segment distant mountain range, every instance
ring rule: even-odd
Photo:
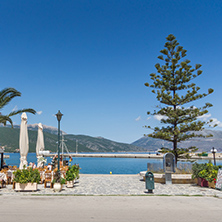
[[[44,132],[47,132],[53,134],[58,134],[58,129],[55,127],[44,125],[43,126]],[[28,130],[37,131],[38,131],[38,124],[28,124],[27,126]],[[14,125],[13,128],[16,129],[20,129],[20,125]],[[5,127],[9,128],[11,128],[11,125],[6,125]],[[64,134],[66,134],[65,132],[61,130],[62,134],[66,135]],[[0,126],[0,127],[4,127],[3,125]]]
[[[75,135],[63,133],[66,145],[70,153],[71,152],[76,152],[76,141],[78,141],[78,152],[131,152],[136,152],[145,151],[146,149],[129,144],[115,142],[101,137],[93,137],[82,135]],[[0,145],[5,147],[5,152],[12,152],[19,148],[19,140],[20,126],[16,125],[12,128],[9,126],[4,127],[0,127]],[[45,150],[49,150],[53,152],[57,151],[57,142],[58,138],[57,134],[58,132],[57,128],[47,126],[43,125],[43,129],[45,146]],[[32,125],[28,125],[29,145],[29,152],[36,152],[36,147],[37,135],[38,125],[34,124]]]
[[[70,152],[76,152],[76,143],[78,140],[78,152],[136,152],[155,151],[163,147],[172,148],[172,144],[169,142],[163,140],[150,138],[151,137],[143,137],[136,141],[131,144],[122,143],[116,142],[100,137],[93,137],[84,135],[80,135],[66,134],[64,131],[63,133],[67,147]],[[214,130],[203,130],[201,133],[205,135],[212,134],[214,137],[206,138],[195,138],[182,142],[178,147],[184,147],[195,146],[199,148],[199,152],[205,151],[210,152],[211,148],[214,147],[220,152],[222,152],[222,131]],[[20,126],[15,124],[14,129],[7,125],[6,127],[0,126],[0,145],[5,147],[5,152],[12,152],[19,148],[19,131]],[[57,128],[43,125],[44,138],[45,146],[45,150],[49,150],[53,152],[57,152],[57,135],[58,131]],[[36,147],[38,124],[28,125],[29,145],[29,152],[35,152]]]
[[[134,145],[123,143],[116,142],[100,137],[93,137],[82,135],[71,135],[68,134],[64,137],[67,139],[74,141],[78,140],[78,142],[94,152],[137,152],[146,151],[146,148],[140,147],[138,147]]]
[[[212,134],[213,136],[214,137],[204,138],[198,137],[190,139],[186,141],[179,143],[178,146],[179,147],[187,148],[191,146],[195,146],[199,148],[198,152],[210,152],[211,148],[214,147],[220,152],[222,152],[222,131],[216,130],[206,130],[206,129],[200,132],[197,132],[197,134],[201,134],[206,135]],[[143,137],[138,140],[132,143],[132,145],[142,147],[148,150],[156,150],[162,148],[160,147],[172,148],[172,143],[163,140],[151,138],[149,137]]]

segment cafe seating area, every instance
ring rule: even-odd
[[[53,187],[53,181],[55,172],[59,169],[57,168],[56,168],[52,170],[50,166],[45,166],[42,168],[34,168],[37,169],[39,171],[40,175],[40,183],[43,184],[44,184],[44,188],[45,188],[49,187],[47,185],[49,184],[50,189],[51,188]],[[15,166],[8,166],[8,168],[3,168],[0,172],[0,188],[4,188],[5,187],[8,185],[13,184],[13,189],[15,186],[15,182],[13,182],[14,176],[13,172],[15,172],[18,168]],[[60,174],[62,178],[65,178],[67,169],[68,169],[68,166],[62,166],[60,169]]]

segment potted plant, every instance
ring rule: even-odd
[[[216,183],[216,178],[214,178],[213,181],[209,182],[211,181],[208,182],[208,186],[211,188],[215,189]]]
[[[77,165],[72,165],[74,166],[69,166],[66,172],[66,178],[65,176],[67,183],[67,188],[72,188],[74,185],[74,180],[77,178],[79,178],[79,166]]]
[[[39,183],[40,179],[40,174],[38,170],[37,169],[33,169],[30,167],[26,168],[28,169],[23,168],[22,170],[18,169],[14,172],[13,171],[14,177],[13,181],[15,184],[15,191],[36,191],[37,189],[37,184]]]
[[[205,162],[205,164],[201,164],[195,163],[192,165],[192,179],[195,179],[197,184],[197,185],[201,186],[201,178],[199,174],[202,170],[206,169],[206,165],[207,166]]]
[[[201,187],[208,187],[208,182],[206,178],[207,178],[208,174],[207,170],[205,169],[199,172],[199,176],[201,179]]]
[[[199,176],[202,178],[202,182],[201,186],[208,186],[214,188],[215,188],[215,182],[217,177],[218,169],[221,166],[214,166],[210,161],[208,164],[207,162],[205,169],[203,169],[203,170],[199,172]]]
[[[68,167],[67,171],[66,172],[66,176],[65,176],[67,183],[67,188],[72,188],[74,185],[74,180],[76,176],[74,171],[73,171],[72,167]]]
[[[65,184],[66,180],[60,176],[60,172],[59,171],[55,171],[54,175],[52,176],[54,177],[52,182],[53,184],[53,188],[55,192],[60,192],[62,189],[62,185]]]

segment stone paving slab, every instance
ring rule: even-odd
[[[138,175],[93,175],[81,174],[79,180],[75,183],[74,188],[67,188],[66,185],[63,185],[63,189],[60,193],[56,193],[50,188],[45,188],[42,184],[38,185],[38,191],[34,192],[17,192],[12,189],[12,185],[7,185],[7,187],[0,189],[0,195],[18,196],[21,195],[34,195],[32,194],[41,195],[171,195],[175,196],[180,195],[184,195],[199,196],[197,195],[206,196],[212,196],[222,198],[222,191],[217,190],[210,188],[199,187],[199,186],[192,184],[176,184],[168,185],[157,183],[155,183],[155,188],[153,194],[148,194],[145,188],[145,182],[140,179],[142,178]]]

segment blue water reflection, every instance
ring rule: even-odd
[[[161,159],[153,159],[131,158],[99,158],[77,157],[79,158],[74,157],[71,164],[79,164],[80,168],[81,168],[80,173],[87,174],[109,174],[111,170],[112,174],[137,174],[141,171],[146,171],[148,162],[151,166],[151,170],[159,170],[163,168],[163,163]],[[6,155],[10,155],[10,159],[5,159],[7,165],[14,165],[19,166],[20,160],[20,153],[5,153]],[[191,169],[192,163],[184,161],[178,161],[178,168],[183,169]],[[37,162],[36,155],[35,153],[29,153],[27,157],[27,162]],[[208,160],[198,160],[198,163],[204,163],[208,162]],[[51,158],[47,156],[47,163],[51,163]],[[217,161],[217,165],[222,165],[222,160]]]

